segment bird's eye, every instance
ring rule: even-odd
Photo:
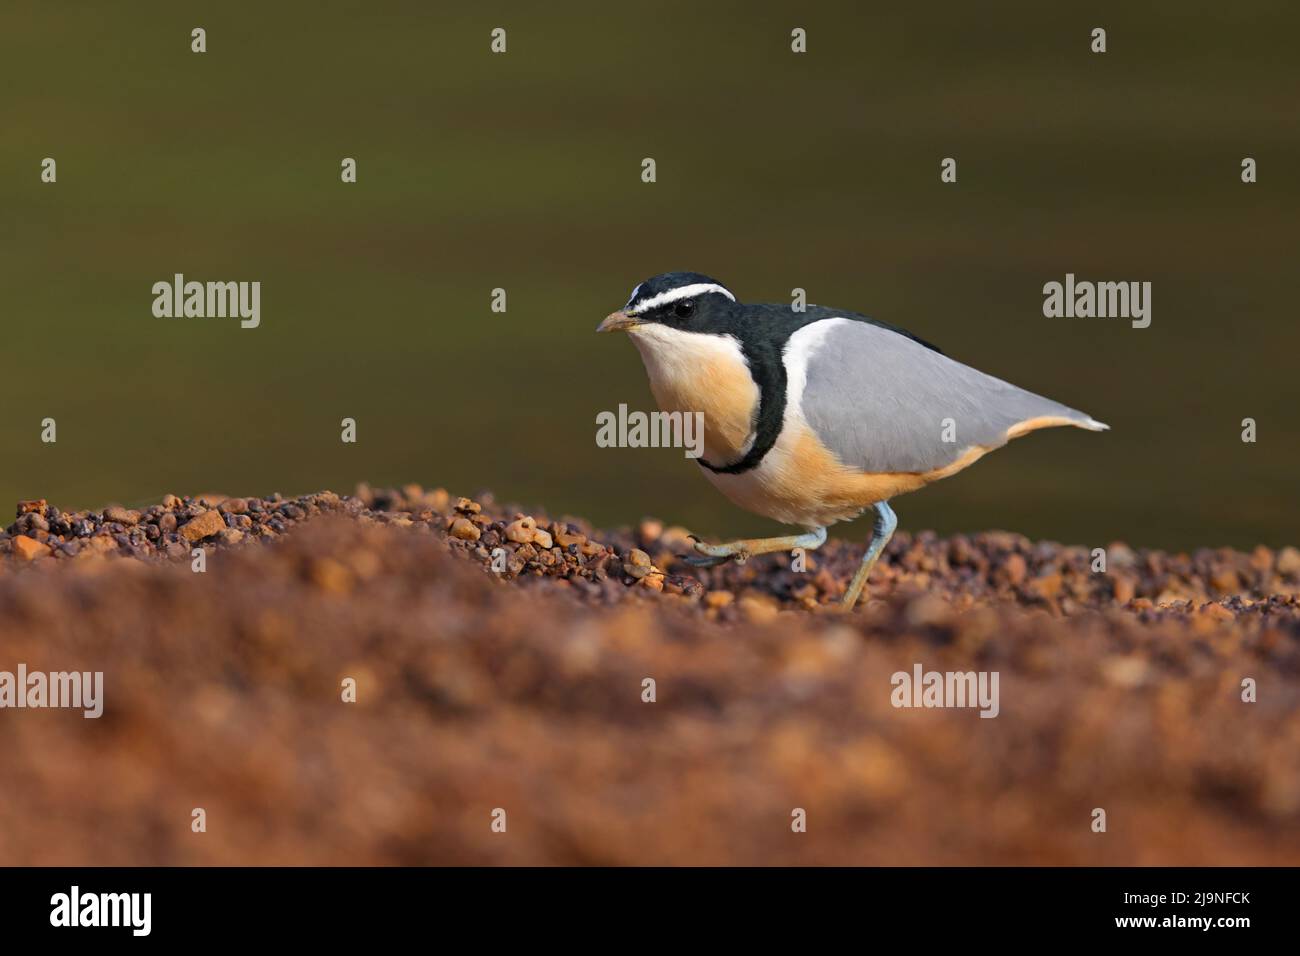
[[[694,313],[694,302],[690,300],[686,300],[677,303],[674,310],[677,317],[682,318],[688,318]]]

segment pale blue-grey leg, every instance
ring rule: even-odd
[[[845,592],[841,605],[843,610],[852,610],[856,605],[869,575],[897,527],[897,517],[886,501],[875,504],[872,535],[860,566]]]
[[[710,567],[732,560],[742,564],[753,555],[796,549],[814,550],[824,544],[827,538],[827,531],[823,526],[803,534],[760,539],[744,539],[717,545],[706,544],[692,537],[697,555],[686,556],[684,561],[698,567]]]

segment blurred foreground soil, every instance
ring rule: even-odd
[[[1104,572],[1092,552],[998,533],[948,539],[899,533],[854,615],[830,609],[860,557],[861,544],[830,543],[799,572],[784,553],[705,572],[681,564],[686,532],[651,521],[617,533],[414,487],[384,492],[362,487],[352,496],[169,499],[148,509],[66,513],[44,501],[24,502],[0,539],[0,671],[104,671],[104,710],[99,720],[68,710],[0,709],[0,864],[1300,864],[1300,551],[1160,553],[1106,544]],[[924,671],[997,671],[1000,710],[895,708],[891,674]],[[191,832],[193,809],[205,809],[207,832]],[[344,679],[356,680],[356,703],[343,702]],[[1094,808],[1106,810],[1106,832],[1093,832]],[[806,812],[806,832],[791,831],[794,810]],[[1257,702],[1242,701],[1244,680],[1254,681]],[[193,549],[203,548],[206,571],[193,571]],[[495,810],[505,810],[506,832],[492,831]]]

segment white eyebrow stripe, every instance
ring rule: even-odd
[[[638,284],[633,290],[627,302],[624,307],[624,310],[628,309],[635,300],[641,289],[642,284]]]
[[[628,315],[637,315],[660,306],[684,299],[715,292],[723,294],[730,300],[734,302],[736,298],[727,289],[720,285],[712,283],[695,283],[667,291],[651,297],[638,304],[635,309],[624,308]]]

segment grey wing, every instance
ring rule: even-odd
[[[791,380],[797,380],[800,362],[804,368],[800,405],[805,419],[821,441],[845,464],[871,472],[926,472],[950,465],[973,447],[995,448],[1007,442],[1009,429],[1035,419],[1065,419],[1059,423],[1100,430],[1106,427],[1083,413],[973,369],[896,332],[852,319],[834,318],[811,323],[792,335],[785,352]]]

